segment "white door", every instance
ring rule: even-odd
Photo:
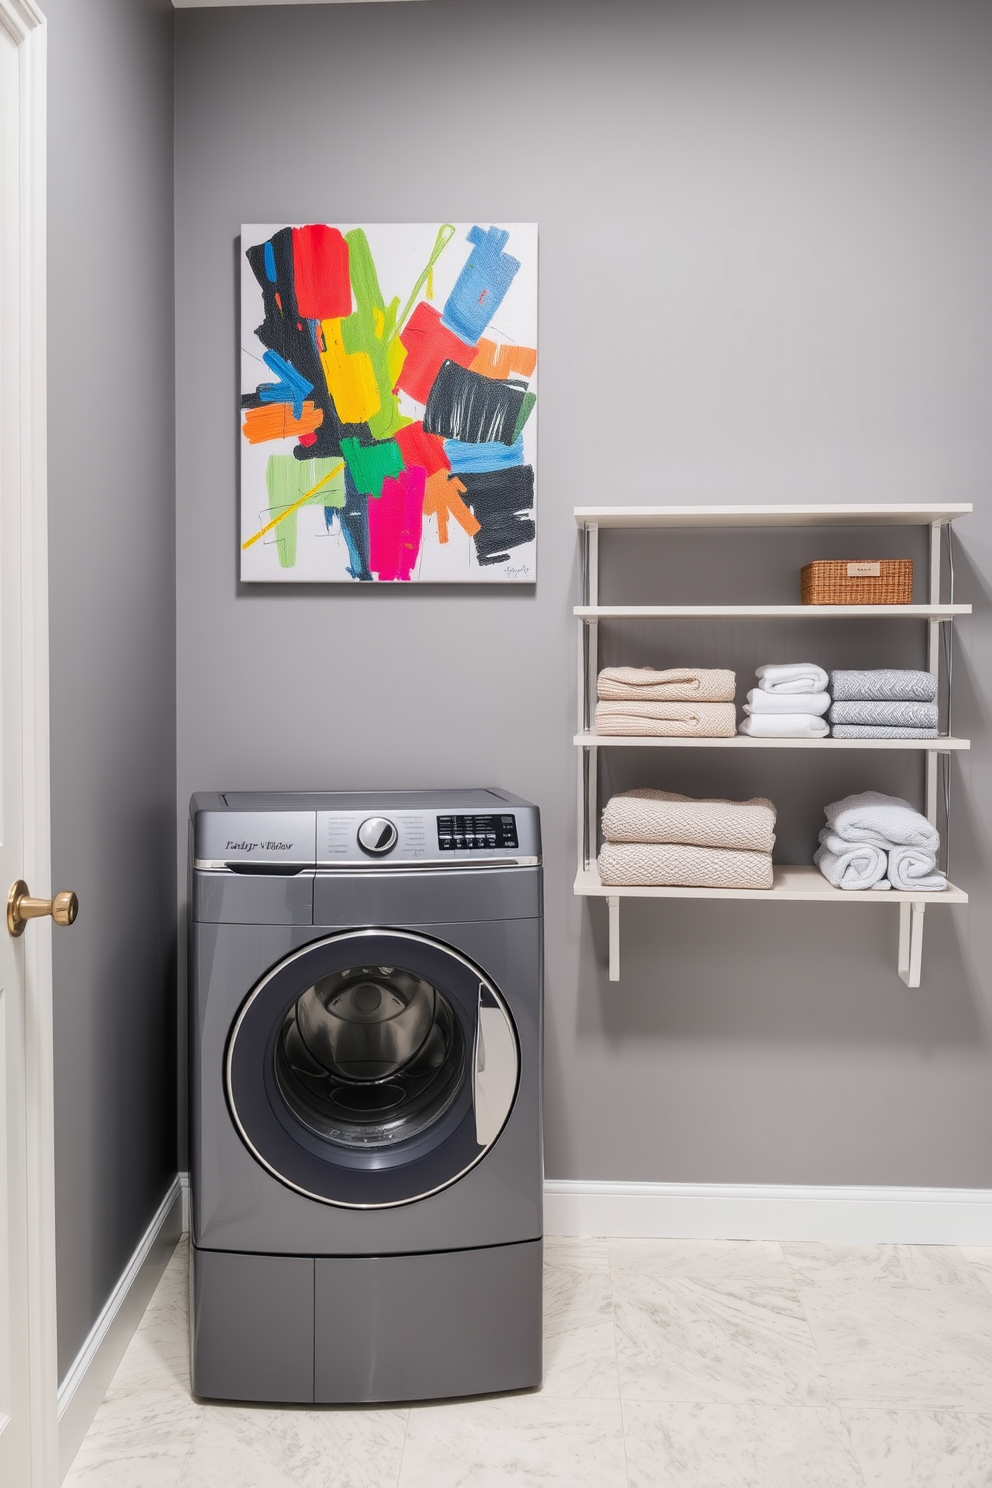
[[[50,889],[44,357],[44,26],[33,0],[0,0],[0,1484],[9,1488],[54,1488],[58,1481],[55,1330],[51,1022],[51,920],[38,920],[18,939],[8,934],[4,914],[9,884],[24,878],[36,894]]]

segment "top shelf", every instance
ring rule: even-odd
[[[757,505],[639,506],[576,507],[573,511],[579,529],[595,526],[601,529],[810,526],[926,526],[936,523],[948,523],[973,511],[973,504],[881,503],[820,505]]]

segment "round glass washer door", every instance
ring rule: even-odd
[[[519,1073],[518,1043],[509,1010],[495,986],[475,964],[448,946],[411,932],[368,929],[331,935],[292,954],[267,973],[249,994],[232,1028],[226,1055],[226,1095],[238,1131],[255,1158],[281,1181],[311,1198],[342,1207],[373,1208],[414,1202],[457,1181],[483,1157],[504,1128],[515,1098]]]

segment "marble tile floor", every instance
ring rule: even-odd
[[[545,1381],[541,1390],[505,1397],[387,1408],[268,1408],[205,1404],[190,1397],[187,1358],[186,1243],[179,1245],[64,1483],[68,1488],[498,1488],[879,1488],[992,1488],[992,1249],[757,1242],[549,1238],[546,1247]]]

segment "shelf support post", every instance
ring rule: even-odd
[[[607,896],[609,928],[609,981],[614,982],[620,981],[620,896]]]
[[[898,974],[908,988],[915,989],[920,987],[924,917],[926,905],[917,901],[900,903]]]

